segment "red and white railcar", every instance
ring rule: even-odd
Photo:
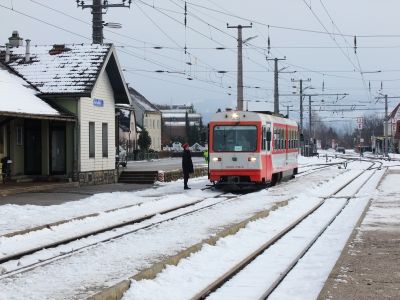
[[[298,166],[298,150],[299,142],[298,127],[295,121],[263,112],[235,111],[218,112],[212,116],[209,125],[209,178],[212,183],[243,185],[250,184],[275,183],[284,177],[297,174]]]

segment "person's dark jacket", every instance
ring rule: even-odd
[[[194,171],[191,155],[190,151],[189,150],[185,150],[183,151],[182,160],[182,168],[184,173],[193,173]]]

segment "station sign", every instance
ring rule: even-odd
[[[99,107],[103,107],[104,105],[104,100],[102,99],[94,98],[93,101],[93,106]]]

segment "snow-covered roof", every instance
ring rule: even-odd
[[[185,126],[186,124],[186,122],[184,121],[180,121],[182,122],[177,121],[171,122],[167,121],[163,123],[167,126]],[[195,125],[199,125],[199,122],[190,121],[189,124],[191,126]]]
[[[131,100],[137,103],[144,111],[151,112],[155,112],[159,113],[159,111],[155,105],[154,105],[144,97],[144,96],[134,89],[130,87],[129,86],[129,91],[131,98]]]
[[[394,119],[396,115],[400,108],[400,102],[391,113],[390,112],[389,119]]]
[[[36,96],[35,95],[36,91],[26,82],[21,78],[9,72],[0,65],[0,113],[13,113],[35,115],[60,116],[61,114],[44,101]]]
[[[77,45],[34,46],[30,48],[31,58],[30,62],[25,63],[25,47],[11,48],[11,59],[8,66],[18,73],[27,81],[37,88],[43,94],[85,94],[90,93],[93,87],[107,55],[111,47],[111,44],[98,44],[86,45],[81,44]]]
[[[162,112],[162,117],[165,118],[185,118],[186,114],[185,112],[173,113],[166,113]],[[197,113],[188,113],[188,118],[201,118],[201,114]]]

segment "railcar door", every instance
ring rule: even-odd
[[[266,141],[266,176],[268,181],[270,181],[272,178],[272,159],[271,155],[272,149],[271,145],[272,137],[271,128],[271,123],[266,123],[266,132],[265,137]]]
[[[286,155],[285,156],[285,166],[287,166],[289,162],[289,156],[288,158],[289,150],[289,140],[288,136],[289,132],[288,130],[288,126],[286,124],[285,129],[285,134],[284,132],[285,140],[285,151]]]

